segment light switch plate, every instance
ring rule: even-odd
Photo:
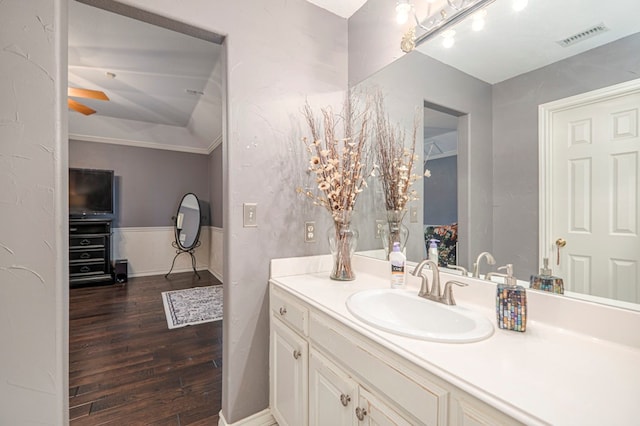
[[[383,220],[375,220],[375,237],[376,239],[380,239],[383,226],[385,221]]]
[[[243,227],[257,227],[257,203],[243,203]]]
[[[417,223],[418,221],[418,210],[417,206],[411,206],[410,209],[410,223]]]

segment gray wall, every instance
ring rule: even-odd
[[[493,145],[494,243],[494,254],[499,264],[513,263],[516,275],[525,279],[540,268],[538,260],[538,105],[640,77],[640,34],[636,34],[576,56],[502,82],[493,86]]]
[[[412,24],[411,18],[403,28],[397,24],[394,11],[394,2],[387,0],[368,0],[363,5],[348,21],[349,41],[348,61],[349,85],[353,86],[365,80],[370,76],[405,55],[400,48],[400,42],[404,30]]]
[[[458,221],[458,210],[457,195],[458,191],[457,168],[457,156],[451,156],[442,158],[429,160],[426,166],[431,172],[431,177],[424,179],[424,195],[423,199],[424,207],[424,224],[431,225],[450,224]]]
[[[115,204],[114,227],[139,227],[172,226],[171,216],[175,216],[181,199],[187,192],[193,192],[200,200],[203,218],[203,225],[209,225],[209,159],[206,155],[112,144],[70,140],[69,145],[69,167],[106,169],[113,170],[116,178],[115,191]]]
[[[51,425],[62,426],[68,423],[68,219],[66,80],[66,14],[67,0],[5,0],[0,3],[0,162],[0,292],[0,334],[2,338],[0,356],[0,425]]]
[[[226,34],[226,109],[224,124],[224,260],[225,296],[222,412],[227,422],[233,423],[268,407],[268,290],[269,262],[271,258],[328,253],[328,243],[305,244],[303,240],[304,220],[322,221],[328,213],[318,208],[306,210],[307,203],[296,196],[293,175],[306,165],[284,162],[291,145],[300,143],[300,108],[307,98],[315,106],[339,103],[347,86],[347,21],[302,0],[247,0],[243,2],[187,0],[127,0],[129,4],[221,34]],[[247,202],[257,202],[258,228],[242,228],[242,205]]]
[[[223,145],[221,144],[215,148],[209,156],[209,161],[208,165],[209,169],[208,173],[210,185],[209,192],[210,208],[211,226],[223,228],[223,190],[224,186],[223,161]]]
[[[310,208],[296,196],[291,177],[306,166],[285,162],[291,145],[300,141],[300,108],[307,98],[316,107],[339,103],[347,86],[347,21],[302,0],[247,0],[242,2],[187,0],[122,0],[127,4],[217,33],[226,35],[224,137],[224,259],[225,295],[223,389],[223,415],[230,424],[268,407],[268,282],[270,258],[327,253],[328,243],[303,244],[304,220],[324,221],[328,212]],[[1,332],[5,340],[0,387],[2,424],[66,424],[68,403],[67,376],[68,273],[67,212],[66,43],[66,0],[0,1],[0,24],[3,46],[17,46],[2,50],[0,111],[3,121],[0,161],[9,163],[0,168],[3,224],[0,251],[2,266],[23,265],[28,269],[9,273],[0,270],[8,296],[3,298],[3,313],[15,312],[15,318],[28,315],[30,322],[6,323]],[[258,228],[242,228],[242,202],[258,202]]]

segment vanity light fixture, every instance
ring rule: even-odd
[[[527,7],[528,3],[528,0],[514,0],[513,3],[513,9],[518,12],[523,10]]]
[[[443,39],[442,43],[443,47],[447,48],[451,48],[455,43],[455,34],[456,34],[455,30],[448,30],[443,33],[442,34]]]
[[[472,27],[473,31],[481,31],[485,26],[486,22],[485,18],[487,14],[486,10],[483,9],[475,13],[472,18],[473,19],[472,23]]]
[[[398,0],[395,10],[396,10],[396,19],[397,23],[401,25],[407,22],[411,11],[413,7],[409,0]]]
[[[481,11],[495,0],[445,0],[441,9],[424,19],[419,19],[414,12],[416,24],[416,28],[412,28],[404,35],[401,47],[403,51],[408,52],[417,46],[439,34],[443,33],[465,19]],[[474,29],[478,30],[484,28],[484,21],[485,14],[478,17],[477,24],[474,18]],[[414,36],[410,43],[406,40],[410,35],[410,31],[414,31],[419,28],[424,32],[416,37]],[[409,12],[414,9],[409,1],[399,0],[396,7],[396,13],[398,13],[398,7],[401,3],[409,5]],[[449,36],[447,43],[451,47],[455,41]]]

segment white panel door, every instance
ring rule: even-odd
[[[567,290],[632,302],[640,302],[639,280],[640,240],[638,236],[640,188],[638,183],[640,142],[639,129],[640,94],[635,93],[581,105],[555,113],[552,125],[552,149],[551,179],[552,193],[551,231],[552,243],[559,237],[567,241],[566,247],[560,248],[559,265],[557,247],[553,246],[550,261],[555,272],[564,278]]]

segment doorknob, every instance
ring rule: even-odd
[[[555,242],[557,253],[557,265],[561,264],[560,263],[560,248],[565,247],[567,243],[567,241],[566,240],[562,238],[558,238]]]

